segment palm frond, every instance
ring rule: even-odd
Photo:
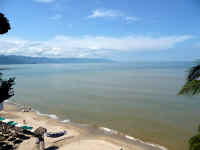
[[[200,80],[193,80],[188,82],[184,85],[184,87],[179,91],[178,95],[185,95],[183,94],[190,95],[195,95],[200,93]]]
[[[200,76],[200,64],[197,65],[191,68],[187,77],[187,81],[190,82],[190,81],[198,79]]]

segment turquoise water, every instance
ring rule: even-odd
[[[23,65],[16,65],[2,66],[10,68],[9,70],[3,70],[4,76],[16,76],[16,96],[11,100],[24,104],[30,104],[35,108],[39,110],[43,113],[54,113],[62,119],[69,119],[73,121],[81,123],[96,124],[100,126],[104,126],[115,129],[135,137],[141,138],[142,140],[160,144],[174,150],[178,149],[187,150],[187,139],[196,132],[196,128],[200,121],[200,108],[199,110],[200,102],[199,97],[181,96],[177,96],[178,91],[184,85],[187,70],[192,64],[185,62],[146,63],[139,62],[131,64],[121,63],[99,64],[45,64]]]

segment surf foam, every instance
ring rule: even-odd
[[[161,149],[162,150],[169,150],[165,147],[157,144],[154,144],[149,142],[145,142],[137,138],[132,137],[128,135],[125,135],[125,139],[126,138],[130,140],[144,144],[152,147]]]
[[[68,123],[72,121],[69,120],[62,120],[61,123]]]
[[[137,138],[127,135],[125,135],[125,138],[132,141],[137,142],[141,144],[142,144],[153,147],[153,148],[157,148],[161,150],[169,150],[165,147],[157,144],[154,144],[149,142],[145,142]],[[104,127],[99,127],[99,129],[104,131],[104,133],[111,134],[115,134],[115,135],[119,133],[118,131],[108,128]]]
[[[45,114],[41,113],[37,110],[35,111],[37,115],[42,116],[46,116],[50,118],[58,120],[59,118],[54,114]]]
[[[119,133],[115,130],[104,127],[103,127],[98,128],[104,131],[104,133],[117,134]]]

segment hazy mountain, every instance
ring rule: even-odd
[[[112,60],[105,59],[99,58],[56,58],[40,57],[34,57],[22,56],[10,55],[6,56],[4,55],[0,55],[0,64],[33,64],[50,63],[103,63],[112,62]]]

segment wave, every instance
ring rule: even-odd
[[[63,120],[59,122],[63,123],[68,123],[72,121],[70,120]]]
[[[118,134],[118,131],[104,127],[99,127],[99,129],[104,131],[105,134],[116,134],[114,135]]]
[[[149,142],[145,142],[137,138],[127,135],[124,136],[124,137],[129,140],[140,143],[141,144],[147,145],[152,147],[155,148],[162,150],[169,150],[165,147],[157,144],[154,144]],[[103,130],[105,134],[108,134],[117,135],[119,132],[115,130],[109,128],[103,127],[99,127],[100,130]]]

